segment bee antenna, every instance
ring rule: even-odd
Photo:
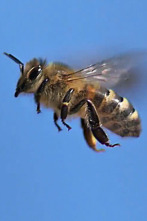
[[[19,64],[19,66],[21,74],[25,73],[24,72],[24,64],[18,59],[11,54],[4,52],[4,54],[10,58],[15,62],[18,64]]]

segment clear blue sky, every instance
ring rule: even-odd
[[[42,114],[37,115],[35,111],[36,107],[32,96],[21,96],[17,99],[13,97],[17,80],[19,76],[19,70],[17,65],[1,54],[5,51],[12,53],[24,62],[34,57],[44,57],[51,61],[62,61],[76,68],[85,66],[105,57],[134,49],[147,49],[147,2],[143,0],[139,1],[135,0],[112,1],[84,0],[57,1],[37,0],[14,1],[6,0],[1,2],[0,13],[0,51],[1,69],[0,80],[1,84],[0,91],[0,98],[1,102],[0,115],[1,120],[0,127],[1,140],[0,151],[0,221],[67,221],[143,221],[147,221],[147,165],[146,161],[147,151],[147,115],[146,86],[147,78],[144,74],[144,83],[137,88],[123,95],[128,96],[141,115],[143,131],[139,139],[123,139],[109,132],[112,143],[117,142],[121,143],[121,148],[107,149],[106,153],[98,154],[89,149],[84,141],[78,120],[71,121],[72,129],[69,133],[66,128],[59,134],[53,124],[52,110],[43,110]]]

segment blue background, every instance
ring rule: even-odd
[[[19,70],[17,65],[1,53],[5,51],[13,54],[25,63],[33,57],[41,57],[46,58],[50,61],[61,61],[78,69],[106,57],[135,49],[143,50],[147,48],[147,4],[146,0],[100,1],[89,0],[51,1],[44,0],[40,1],[34,0],[16,1],[4,0],[0,8],[0,53],[1,66],[0,83],[0,99],[1,103],[0,112],[1,121],[0,126],[1,141],[0,150],[0,221],[29,221],[34,220],[39,221],[56,220],[85,221],[105,221],[109,220],[118,221],[143,221],[147,220],[147,168],[146,163],[147,149],[146,139],[147,127],[146,72],[142,73],[139,78],[144,79],[138,86],[127,92],[121,92],[130,99],[141,115],[143,130],[140,139],[131,138],[123,139],[109,132],[111,143],[120,142],[122,147],[108,148],[106,153],[97,154],[88,148],[83,138],[78,119],[71,122],[72,130],[68,133],[65,127],[61,134],[55,129],[52,118],[52,111],[43,109],[43,114],[37,115],[35,111],[36,107],[33,100],[33,96],[21,96],[17,99],[13,97],[17,80],[19,76]]]

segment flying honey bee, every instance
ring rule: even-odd
[[[89,147],[98,152],[104,151],[104,149],[96,149],[96,143],[98,141],[105,146],[110,147],[119,146],[119,143],[111,144],[107,135],[102,127],[103,126],[121,137],[139,137],[141,130],[141,122],[138,113],[127,99],[120,96],[111,89],[106,89],[106,85],[112,83],[117,84],[125,76],[124,73],[127,73],[129,69],[129,64],[127,64],[129,56],[120,56],[100,62],[77,71],[64,64],[55,62],[47,65],[46,60],[34,58],[25,65],[22,62],[12,55],[5,52],[4,54],[6,55],[18,64],[20,69],[21,75],[18,81],[15,93],[15,98],[21,93],[33,93],[37,108],[37,113],[41,112],[40,107],[41,103],[45,107],[54,109],[54,122],[58,130],[61,131],[61,127],[57,123],[59,116],[65,128],[66,126],[69,131],[71,128],[66,122],[67,117],[79,117],[81,121],[81,125],[85,139]]]

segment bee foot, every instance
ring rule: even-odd
[[[40,108],[38,111],[37,109],[37,114],[40,114],[41,112]]]
[[[68,130],[69,131],[72,129],[69,125]]]
[[[67,123],[66,124],[64,120],[62,120],[62,123],[67,127],[68,131],[72,129]]]
[[[58,132],[61,132],[62,130],[62,128],[58,127]]]
[[[108,147],[112,147],[112,148],[116,146],[120,146],[120,144],[119,143],[115,144],[113,144],[113,145],[109,143],[105,143],[106,146]]]
[[[37,106],[37,111],[36,109],[37,113],[37,114],[41,113],[40,107],[40,103],[38,103]]]

